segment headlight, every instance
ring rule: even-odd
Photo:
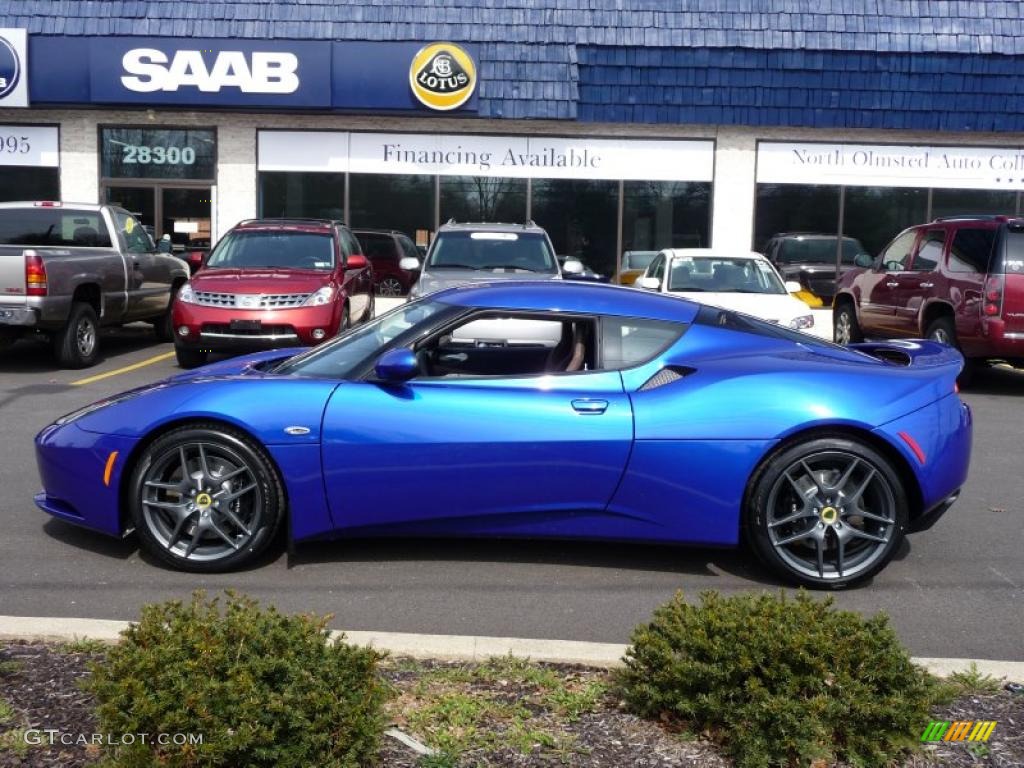
[[[313,293],[303,302],[303,306],[322,306],[330,303],[332,299],[334,291],[330,285],[322,287]]]
[[[814,323],[814,319],[813,315],[802,315],[794,318],[790,321],[789,326],[791,328],[801,330],[813,327]]]
[[[194,290],[192,288],[190,283],[185,283],[179,291],[177,297],[180,302],[193,304],[198,303]]]

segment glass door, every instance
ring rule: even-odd
[[[164,187],[160,190],[161,198],[159,235],[170,234],[174,253],[204,251],[208,251],[210,247],[211,229],[211,187]]]

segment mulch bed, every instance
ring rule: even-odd
[[[575,747],[568,755],[547,753],[542,750],[527,754],[508,748],[463,753],[459,766],[586,766],[596,768],[666,768],[670,766],[722,768],[732,765],[708,741],[687,741],[661,727],[622,712],[610,696],[605,696],[592,711],[571,722],[548,723],[568,737]],[[0,724],[0,733],[26,728],[53,729],[69,734],[90,734],[96,731],[92,697],[80,691],[77,682],[88,674],[88,663],[102,658],[100,653],[70,653],[61,647],[39,643],[0,643],[0,695],[15,711],[14,718]],[[906,768],[924,768],[928,766],[1024,766],[1024,694],[1005,691],[992,695],[963,697],[934,713],[936,719],[999,721],[989,742],[972,753],[968,744],[944,744],[930,748],[905,762]],[[22,751],[0,750],[0,766],[83,768],[97,765],[99,754],[94,746],[32,746]],[[396,768],[417,768],[423,764],[417,752],[385,736],[378,764]],[[385,667],[384,673],[400,692],[413,688],[419,673],[399,664]],[[573,679],[599,678],[604,673],[583,667],[546,665]],[[488,692],[515,698],[523,693],[514,689]]]

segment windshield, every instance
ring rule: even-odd
[[[485,271],[503,269],[529,272],[554,273],[558,271],[555,257],[548,244],[546,236],[538,232],[518,232],[450,231],[439,233],[432,248],[426,266],[429,270],[462,269]]]
[[[370,357],[375,357],[383,347],[411,328],[447,309],[452,309],[451,305],[428,300],[421,300],[398,306],[393,310],[312,350],[289,359],[275,369],[274,373],[291,374],[315,377],[348,378]]]
[[[776,257],[778,263],[809,263],[834,264],[836,259],[836,237],[796,237],[783,240]],[[843,238],[842,264],[853,264],[856,257],[861,254],[867,254],[861,242],[853,238]]]
[[[331,270],[334,266],[334,240],[331,234],[296,231],[236,230],[229,233],[219,242],[207,261],[207,268],[232,268],[243,269],[276,267],[290,269]]]
[[[669,276],[668,290],[674,292],[756,293],[761,294],[785,294],[785,287],[770,264],[766,260],[750,258],[686,257],[672,260]]]
[[[658,251],[626,251],[623,256],[622,267],[623,270],[642,270],[647,268],[658,254]]]

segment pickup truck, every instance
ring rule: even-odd
[[[65,368],[84,368],[96,363],[99,356],[99,328],[138,321],[152,322],[159,341],[173,340],[170,311],[174,294],[188,280],[189,268],[181,259],[157,252],[151,237],[129,212],[116,206],[44,202],[0,203],[0,349],[13,343],[20,337],[40,333],[51,339],[57,361]]]

